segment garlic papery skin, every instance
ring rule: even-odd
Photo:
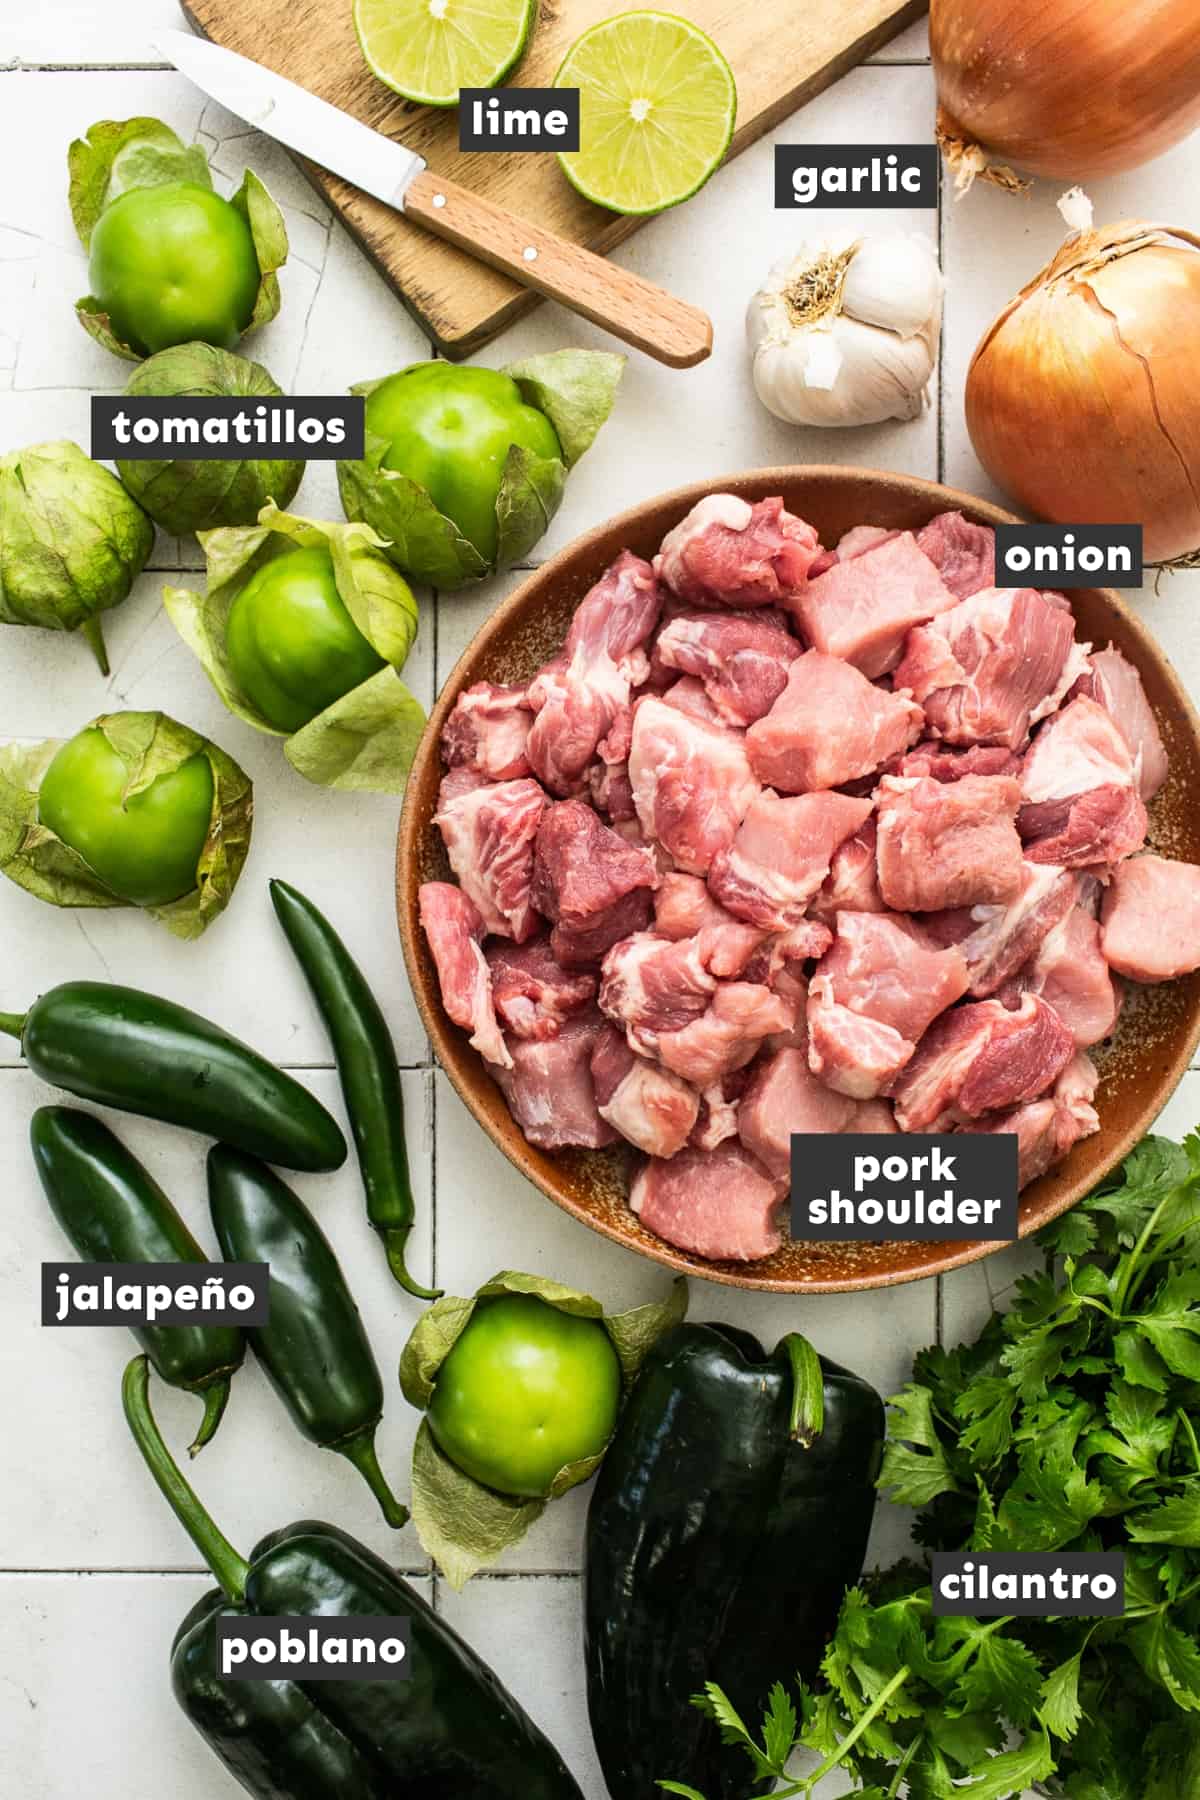
[[[747,331],[756,393],[770,412],[789,423],[818,426],[851,426],[917,418],[926,403],[928,384],[937,360],[944,286],[933,243],[917,233],[881,232],[860,236],[845,232],[806,241],[794,256],[776,265],[747,308]]]

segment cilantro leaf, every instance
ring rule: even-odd
[[[1011,1445],[1013,1415],[1019,1399],[1009,1380],[1002,1376],[981,1376],[966,1388],[954,1404],[957,1417],[971,1421],[961,1435],[961,1447],[969,1453],[977,1466],[987,1470],[1000,1461]]]
[[[1043,1724],[1058,1737],[1067,1740],[1073,1738],[1083,1717],[1079,1697],[1079,1684],[1082,1656],[1082,1650],[1053,1669],[1041,1686],[1042,1704],[1038,1712]]]
[[[943,1493],[957,1491],[958,1485],[948,1461],[934,1421],[932,1395],[927,1388],[911,1384],[887,1403],[895,1415],[878,1485],[898,1504],[925,1505]]]
[[[995,1633],[982,1637],[973,1660],[956,1685],[951,1696],[951,1704],[959,1713],[988,1712],[1017,1726],[1026,1726],[1034,1715],[1041,1693],[1042,1670],[1034,1654],[1021,1641]]]
[[[998,1510],[998,1523],[1011,1547],[1023,1550],[1052,1550],[1070,1544],[1103,1509],[1104,1496],[1099,1484],[1086,1478],[1084,1470],[1058,1453],[1044,1454],[1033,1444],[1021,1453],[1017,1477],[1003,1497]]]
[[[1169,1621],[1163,1613],[1157,1612],[1137,1621],[1126,1634],[1126,1641],[1147,1675],[1166,1690],[1181,1710],[1200,1711],[1200,1648],[1195,1639]]]
[[[782,1682],[776,1682],[770,1691],[763,1722],[763,1745],[768,1761],[782,1770],[790,1755],[796,1738],[797,1726],[796,1710]]]
[[[1153,1507],[1133,1514],[1126,1522],[1127,1535],[1135,1542],[1168,1544],[1200,1549],[1200,1479],[1193,1479],[1183,1484],[1180,1492],[1164,1499]]]

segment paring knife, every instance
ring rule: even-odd
[[[282,144],[394,208],[430,231],[673,367],[689,367],[705,359],[712,350],[712,325],[705,313],[638,276],[517,217],[467,189],[430,171],[423,158],[310,92],[233,51],[191,34],[165,29],[154,40],[166,60],[221,106]]]

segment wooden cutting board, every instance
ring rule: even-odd
[[[552,153],[459,153],[457,112],[418,107],[402,100],[374,78],[362,61],[348,0],[236,0],[184,0],[184,9],[199,31],[298,83],[424,156],[430,166],[566,238],[603,253],[622,241],[643,221],[614,215],[584,200],[564,178]],[[732,155],[751,143],[926,11],[927,0],[692,0],[685,6],[662,0],[663,9],[683,13],[712,36],[733,67],[740,97]],[[443,352],[455,360],[469,355],[537,303],[536,295],[406,221],[401,215],[312,164],[300,165]],[[568,47],[594,22],[629,9],[628,0],[544,0],[530,48],[509,84],[549,86]],[[684,297],[703,305],[702,293]]]

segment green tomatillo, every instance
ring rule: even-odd
[[[70,204],[80,238],[88,252],[92,292],[76,308],[82,323],[101,344],[133,360],[185,343],[203,342],[228,351],[245,332],[273,317],[279,306],[277,271],[287,257],[287,238],[281,214],[260,181],[248,170],[232,200],[215,193],[206,157],[198,146],[187,146],[159,120],[140,118],[97,123],[69,148]]]
[[[363,459],[338,463],[339,488],[347,518],[366,521],[386,540],[391,560],[413,577],[450,590],[511,565],[537,544],[561,502],[567,473],[592,442],[611,409],[625,358],[607,353],[565,349],[498,370],[439,361],[414,364],[382,380],[353,388],[366,397],[366,453]]]
[[[138,907],[184,938],[197,937],[228,904],[248,854],[253,807],[251,782],[237,764],[209,740],[160,712],[121,712],[96,717],[71,739],[0,744],[0,871],[37,898],[62,907]]]

